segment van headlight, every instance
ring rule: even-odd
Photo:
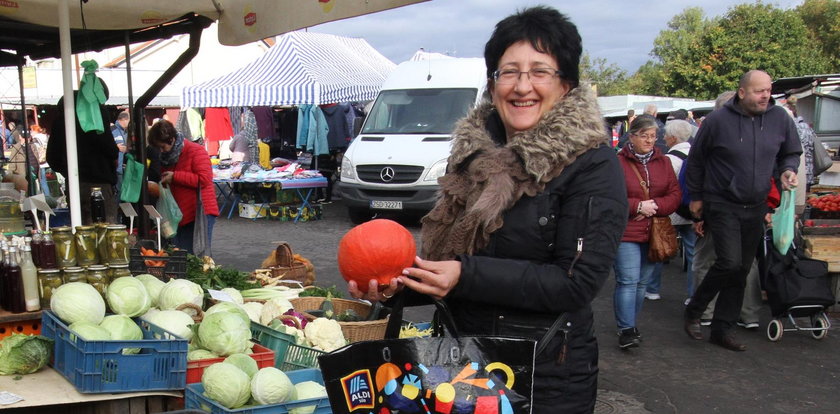
[[[447,163],[447,159],[443,159],[433,164],[429,171],[423,181],[436,181],[446,173]]]
[[[342,157],[341,168],[341,172],[340,177],[343,179],[356,179],[354,168],[348,157],[346,155]]]

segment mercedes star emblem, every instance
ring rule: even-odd
[[[383,182],[390,182],[394,179],[395,175],[395,170],[391,167],[390,166],[382,169],[380,173],[380,177]]]

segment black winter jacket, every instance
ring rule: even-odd
[[[116,165],[119,151],[109,127],[110,122],[106,116],[107,112],[101,105],[102,121],[106,127],[104,133],[84,132],[76,118],[76,139],[79,182],[102,184],[106,183],[116,185],[117,181]],[[67,177],[67,161],[66,138],[63,109],[63,97],[58,104],[62,111],[53,123],[46,154],[47,161],[52,169]]]
[[[686,173],[686,185],[692,201],[708,201],[744,205],[757,205],[765,203],[770,187],[770,177],[777,177],[786,170],[797,171],[802,150],[794,121],[788,114],[771,99],[768,109],[762,115],[754,116],[743,112],[736,96],[720,109],[710,113],[700,127],[689,155]]]

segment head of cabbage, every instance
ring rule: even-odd
[[[226,312],[234,314],[242,318],[244,322],[250,326],[251,320],[247,312],[239,305],[232,302],[220,302],[207,309],[204,313],[204,317],[208,317],[207,316],[217,312]]]
[[[151,300],[151,306],[154,307],[158,306],[158,298],[161,290],[165,285],[165,283],[156,277],[150,274],[141,274],[134,277],[142,282],[147,291]]]
[[[189,327],[195,323],[191,316],[182,311],[172,310],[163,310],[165,311],[149,312],[141,318],[181,338],[190,340],[193,336],[193,332]]]
[[[143,340],[143,331],[132,319],[124,315],[107,315],[99,326],[109,332],[112,340]],[[126,355],[139,353],[141,348],[125,348],[121,353]]]
[[[296,394],[296,400],[303,400],[328,397],[325,387],[319,383],[314,381],[306,381],[295,384]],[[318,402],[311,405],[303,406],[299,406],[290,410],[290,414],[312,414],[316,410]]]
[[[93,341],[112,340],[111,332],[101,326],[85,321],[78,321],[69,325],[69,329],[76,334],[82,339],[86,341]]]
[[[246,354],[241,353],[237,353],[229,356],[224,360],[224,362],[232,364],[238,367],[250,377],[252,377],[258,372],[259,368],[255,360],[251,357]]]
[[[72,282],[60,286],[53,292],[50,303],[51,310],[63,321],[68,325],[78,321],[86,321],[95,324],[99,324],[103,319],[105,315],[105,303],[99,292],[92,286],[86,283],[76,282]]]
[[[251,379],[251,393],[255,401],[261,404],[275,404],[290,401],[296,399],[296,390],[293,384],[287,375],[282,371],[273,367],[267,367],[259,370]]]
[[[251,396],[250,380],[247,374],[236,366],[225,362],[222,362],[211,365],[204,370],[201,381],[204,388],[204,395],[229,409],[236,409],[246,404]]]
[[[204,290],[197,284],[185,279],[173,279],[166,283],[160,291],[158,298],[158,305],[161,310],[175,310],[179,305],[191,303],[195,305],[201,307],[204,299]]]
[[[143,283],[139,280],[130,276],[126,276],[115,279],[108,285],[106,297],[110,308],[114,313],[130,317],[134,317],[142,315],[147,312],[151,305],[151,299]]]
[[[30,374],[37,371],[49,362],[52,354],[54,341],[46,337],[38,335],[27,335],[15,333],[3,339],[0,343],[0,375]]]
[[[199,342],[202,347],[221,356],[227,356],[236,353],[244,353],[250,346],[251,333],[250,328],[250,322],[245,322],[241,316],[230,312],[217,312],[205,316],[199,326],[198,330]]]

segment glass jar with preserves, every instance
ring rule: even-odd
[[[40,269],[38,272],[39,289],[41,308],[49,308],[52,295],[55,290],[63,284],[63,281],[59,269],[53,269]]]
[[[112,264],[108,266],[109,268],[109,275],[108,275],[110,282],[120,277],[128,276],[132,276],[131,272],[129,268],[128,264]]]
[[[85,269],[81,267],[74,266],[72,267],[67,267],[63,269],[63,281],[66,285],[66,283],[76,282],[87,283],[87,274]]]
[[[62,226],[52,228],[53,235],[52,235],[56,248],[56,254],[57,266],[60,268],[76,266],[76,247],[74,238],[71,227],[67,226]]]
[[[107,244],[105,240],[108,224],[106,223],[95,223],[96,239],[96,244],[98,252],[99,260],[99,264],[108,264],[108,249]]]
[[[107,289],[110,279],[108,275],[108,267],[104,265],[92,265],[87,268],[87,282],[97,290],[102,295],[103,299],[105,298]]]
[[[128,235],[125,225],[120,224],[118,225],[108,225],[105,237],[105,241],[107,245],[108,256],[107,257],[108,264],[129,264],[129,254]]]
[[[50,231],[43,232],[43,239],[40,244],[39,248],[40,252],[39,254],[40,262],[39,267],[47,269],[57,268],[56,257],[56,247]]]
[[[76,248],[77,264],[80,266],[89,266],[99,263],[99,257],[98,250],[96,247],[96,235],[94,226],[77,226],[75,236],[74,236]]]

